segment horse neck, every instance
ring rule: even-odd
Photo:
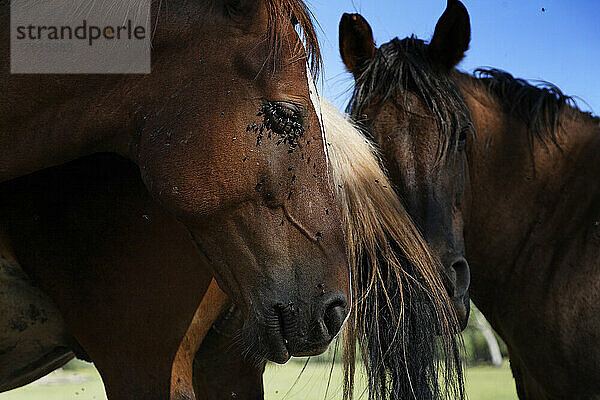
[[[0,182],[73,160],[96,152],[107,151],[119,152],[126,155],[127,149],[124,141],[120,141],[129,126],[128,120],[132,114],[125,109],[123,99],[118,90],[119,78],[108,76],[54,76],[43,75],[37,76],[8,75],[8,64],[0,65],[0,73],[8,84],[7,89],[0,93],[0,104],[11,104],[0,112]]]
[[[557,132],[560,148],[551,143],[546,146],[535,139],[532,153],[526,126],[506,113],[499,103],[483,84],[471,78],[459,79],[461,88],[475,127],[476,135],[468,154],[469,161],[470,201],[465,217],[465,242],[473,277],[473,297],[484,312],[504,306],[502,299],[509,301],[515,292],[527,296],[536,296],[533,290],[524,291],[524,285],[532,286],[532,280],[538,280],[542,286],[548,284],[545,280],[557,275],[561,256],[557,249],[590,243],[588,235],[594,235],[592,230],[599,219],[600,189],[597,184],[600,167],[600,125],[597,120],[571,108],[561,111],[561,124]]]

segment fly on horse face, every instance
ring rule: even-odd
[[[149,194],[184,224],[222,287],[240,307],[245,316],[245,338],[260,357],[283,363],[292,355],[308,355],[323,352],[341,327],[348,311],[349,270],[339,207],[335,200],[320,123],[310,99],[307,57],[312,56],[314,74],[318,65],[318,47],[308,11],[300,0],[226,0],[218,1],[180,1],[161,9],[158,2],[153,3],[153,62],[151,75],[9,75],[9,47],[3,46],[0,70],[3,87],[0,96],[0,183],[98,152],[118,153],[137,165]],[[9,3],[3,0],[0,11],[2,43],[9,43]],[[182,329],[191,317],[188,307],[183,307],[175,329]],[[28,274],[36,267],[24,261],[25,245],[15,255]],[[306,50],[294,27],[296,22],[305,34]],[[77,338],[86,349],[89,344],[81,337]],[[132,294],[120,293],[124,302]],[[189,306],[199,299],[189,298]],[[175,296],[167,292],[156,295]]]
[[[345,16],[341,23],[341,52],[348,68],[355,76],[356,84],[350,108],[354,117],[366,124],[380,144],[396,185],[406,197],[408,208],[442,259],[464,249],[469,260],[473,299],[507,344],[519,397],[523,399],[596,399],[600,398],[600,241],[600,119],[578,109],[571,99],[553,85],[536,86],[498,70],[478,70],[474,77],[455,70],[470,43],[470,25],[468,13],[460,1],[450,0],[429,44],[416,38],[396,39],[375,49],[368,23],[359,15]]]

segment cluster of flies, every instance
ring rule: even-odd
[[[292,153],[299,144],[299,139],[303,137],[305,130],[302,121],[302,116],[300,112],[294,110],[288,105],[277,102],[265,102],[258,113],[256,117],[263,117],[263,122],[259,124],[255,122],[247,125],[246,132],[253,131],[257,136],[256,146],[260,145],[266,131],[268,140],[277,135],[277,145],[286,144],[289,146],[288,153]],[[256,190],[260,190],[265,180],[264,178],[256,185]],[[323,233],[319,231],[315,233],[318,240],[323,237]],[[290,199],[293,193],[291,190],[286,198]],[[311,164],[311,157],[309,156],[306,163]],[[296,181],[296,175],[292,175],[292,182]],[[289,167],[287,171],[292,171],[294,167]],[[282,219],[280,226],[285,225]],[[304,154],[301,154],[301,159],[304,159]],[[313,163],[313,168],[316,168],[316,163]],[[326,210],[326,214],[329,215],[329,210]],[[293,307],[291,302],[289,306]],[[313,174],[315,178],[318,176]],[[310,139],[307,143],[309,145]],[[246,157],[242,160],[245,161]]]
[[[271,139],[274,133],[277,137],[277,145],[286,144],[289,146],[288,153],[292,153],[298,145],[298,141],[303,135],[305,131],[302,121],[302,117],[300,113],[291,109],[288,105],[276,102],[265,102],[256,116],[263,117],[263,122],[258,125],[255,121],[247,126],[246,131],[248,132],[252,131],[257,134],[256,146],[260,145],[266,131],[267,138]]]

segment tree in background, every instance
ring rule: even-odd
[[[463,333],[463,337],[465,345],[466,360],[468,364],[489,363],[498,367],[502,365],[502,359],[508,356],[506,345],[493,330],[481,312],[476,307],[472,302],[471,304],[471,313],[467,327]]]

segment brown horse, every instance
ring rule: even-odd
[[[406,196],[408,209],[419,222],[426,237],[442,257],[462,251],[463,244],[471,266],[473,300],[507,343],[519,397],[523,399],[600,399],[600,287],[600,187],[598,183],[600,167],[600,119],[577,109],[572,100],[552,85],[537,87],[499,70],[479,70],[475,77],[456,71],[455,66],[462,59],[470,41],[469,14],[460,2],[450,0],[429,44],[413,37],[389,42],[376,49],[368,23],[359,15],[345,15],[341,23],[341,52],[348,68],[357,79],[350,108],[354,116],[368,126],[383,150],[395,184]]]
[[[425,113],[419,112],[416,95],[409,91],[396,93],[396,82],[410,79],[409,75],[395,69],[378,68],[374,73],[367,76],[366,66],[376,59],[383,65],[392,60],[375,48],[371,28],[359,14],[344,14],[340,24],[340,51],[346,67],[354,75],[356,82],[352,103],[348,110],[357,122],[368,125],[375,134],[386,160],[394,160],[387,164],[391,177],[403,199],[413,219],[442,263],[447,285],[463,328],[468,320],[470,271],[464,255],[464,244],[462,238],[462,219],[460,215],[441,205],[450,202],[454,205],[462,200],[463,190],[447,171],[446,165],[450,165],[460,173],[464,173],[467,161],[463,153],[456,151],[446,143],[438,147],[420,132],[431,128],[434,122],[429,122]],[[455,33],[440,29],[434,37],[429,54],[438,61],[441,67],[461,59],[454,60],[455,54],[447,54],[443,40]],[[446,119],[453,119],[453,125],[445,124],[440,127],[444,132],[458,129],[454,125],[466,124],[468,113],[461,109],[454,115],[445,115]],[[418,145],[433,149],[424,159],[416,150]],[[400,136],[408,141],[405,146],[398,146],[395,136]],[[448,99],[439,100],[455,102],[459,93],[456,89]],[[439,88],[433,96],[444,96]],[[442,113],[446,110],[435,107],[435,113]],[[407,69],[413,66],[408,62],[402,65]],[[356,105],[358,97],[362,100],[360,106]],[[417,75],[415,79],[427,79]],[[438,168],[430,168],[433,164]]]
[[[147,335],[153,331],[181,331],[169,328],[176,320],[171,310],[181,306],[178,296],[171,296],[168,302],[156,294],[162,290],[192,296],[199,301],[212,277],[204,272],[203,259],[180,224],[149,198],[135,166],[118,157],[107,155],[97,155],[3,184],[3,194],[11,193],[2,204],[2,220],[17,243],[25,243],[36,260],[34,275],[67,312],[67,321],[75,319],[72,314],[79,313],[78,325],[69,328],[77,335],[85,338],[94,334],[94,340],[86,340],[85,349],[80,349],[65,336],[63,345],[52,349],[66,361],[71,353],[65,346],[72,346],[80,357],[94,360],[103,377],[109,397],[162,396],[169,389],[156,382],[157,378],[171,372],[171,399],[193,399],[191,380],[191,362],[205,328],[209,328],[223,306],[230,303],[213,284],[204,296],[212,296],[208,304],[203,300],[181,344],[164,342],[165,335]],[[41,309],[46,321],[42,324],[23,318],[24,329],[15,339],[22,338],[24,333],[36,340],[33,346],[22,343],[23,347],[42,356],[39,346],[50,346],[56,343],[48,341],[50,333],[33,331],[56,325],[63,328],[60,316],[49,315]],[[24,384],[45,373],[35,368],[47,358],[34,359],[38,364],[27,365],[37,376],[26,375],[9,362],[20,354],[3,354],[1,365],[18,375],[17,383]],[[143,304],[153,317],[133,324],[124,324]],[[36,290],[22,282],[18,287],[12,286],[19,301],[31,300],[22,296]],[[113,299],[120,290],[134,293],[128,302],[118,302]],[[145,266],[145,286],[135,272],[141,265]],[[122,338],[117,345],[107,343],[115,337]],[[44,364],[47,372],[60,365]],[[65,298],[56,292],[56,288],[70,294]],[[164,265],[168,265],[173,274],[164,274]],[[130,342],[145,337],[144,345]],[[19,316],[19,311],[14,309],[5,314]],[[173,361],[173,345],[180,345]],[[114,371],[125,378],[120,380],[110,374]],[[94,259],[88,259],[89,249],[93,249]],[[115,281],[120,282],[117,289],[111,288]],[[113,358],[124,358],[114,365]],[[95,346],[99,346],[102,353],[98,354]],[[122,382],[126,387],[114,386]]]
[[[89,304],[95,305],[86,324],[98,334],[116,330],[118,335],[135,338],[144,335],[143,331],[163,328],[144,325],[137,327],[120,324],[115,328],[105,326],[123,321],[129,309],[136,309],[135,304],[114,304],[102,307],[112,296],[104,288],[118,276],[122,286],[136,291],[135,302],[148,304],[160,318],[151,319],[166,324],[174,320],[168,308],[150,305],[163,299],[153,297],[158,285],[173,286],[176,281],[163,279],[151,286],[135,289],[139,282],[132,274],[124,274],[122,270],[135,270],[137,262],[155,265],[174,264],[169,267],[176,271],[194,266],[194,252],[180,244],[188,239],[178,233],[176,222],[161,214],[149,199],[134,165],[114,156],[99,155],[2,185],[7,192],[16,194],[2,205],[13,236],[28,237],[28,241],[45,262],[56,263],[58,272],[68,277],[86,263],[90,275],[80,273],[59,286],[63,289],[77,293],[65,309],[88,314]],[[451,333],[456,331],[443,287],[435,275],[434,264],[381,169],[373,147],[330,104],[323,104],[324,123],[328,133],[331,170],[337,189],[349,240],[353,243],[356,298],[361,300],[355,315],[359,324],[358,333],[368,363],[379,366],[383,346],[401,362],[398,380],[406,383],[406,376],[413,381],[414,389],[402,385],[401,390],[429,391],[431,383],[437,385],[437,333],[444,333],[442,351],[452,351],[447,371],[451,375],[456,349]],[[224,398],[235,392],[239,398],[255,398],[262,395],[262,360],[243,356],[245,348],[239,341],[220,337],[218,332],[238,332],[244,323],[237,309],[235,318],[227,317],[216,326],[196,356],[194,383],[199,398]],[[185,369],[173,369],[171,384],[177,394],[193,398],[185,381],[189,376],[185,370],[191,348],[197,345],[193,337],[184,340],[174,361]],[[388,371],[381,366],[369,369],[375,395]],[[64,252],[91,247],[104,256],[87,261],[86,251],[75,252],[76,261],[65,258]],[[164,346],[135,357],[145,363],[168,354]],[[46,233],[66,229],[59,242]],[[158,388],[143,388],[146,378],[135,389],[141,393]],[[386,301],[393,303],[395,313],[386,312]],[[201,314],[205,317],[219,307],[220,302]],[[114,242],[103,240],[105,236],[118,238],[116,248]],[[97,219],[90,216],[108,214],[110,218]],[[149,269],[147,280],[153,280],[154,269]],[[368,317],[376,312],[383,317],[379,320]],[[45,267],[42,273],[51,274],[57,272]],[[402,338],[393,339],[397,331],[403,332]],[[141,247],[138,242],[150,244],[151,248]],[[31,222],[30,214],[35,214],[37,222]],[[349,343],[354,343],[355,334],[351,334]],[[123,259],[123,249],[128,249],[127,257]],[[106,369],[98,364],[101,373]],[[151,225],[162,229],[148,229]],[[45,283],[45,276],[38,276]],[[85,294],[86,301],[79,300]]]
[[[30,221],[16,221],[7,216],[14,255],[27,274],[37,282],[58,306],[70,330],[101,368],[105,381],[120,382],[108,390],[111,396],[130,396],[135,391],[121,392],[123,386],[140,384],[133,378],[144,363],[131,363],[143,352],[155,356],[157,341],[165,346],[164,357],[142,374],[160,381],[153,396],[160,396],[170,377],[163,379],[202,294],[206,275],[214,272],[219,284],[241,308],[246,320],[244,332],[249,345],[257,356],[284,363],[292,355],[315,354],[324,350],[340,328],[346,314],[349,292],[348,265],[339,208],[335,201],[319,122],[310,98],[306,56],[318,60],[318,46],[306,6],[299,0],[177,2],[162,10],[153,3],[153,63],[151,75],[10,75],[7,45],[2,48],[0,110],[0,183],[98,152],[118,153],[137,165],[150,196],[184,224],[173,226],[179,236],[190,232],[205,260],[190,260],[180,274],[167,268],[139,263],[126,272],[115,270],[112,279],[92,290],[105,290],[109,300],[104,306],[124,309],[121,321],[149,328],[143,336],[120,336],[127,328],[108,322],[102,334],[90,328],[98,322],[78,311],[90,297],[80,290],[78,298],[59,285],[77,278],[89,283],[111,275],[81,265],[103,245],[80,248],[85,254],[41,255],[49,246],[34,250],[33,241],[45,229]],[[131,303],[133,287],[120,284],[119,271],[151,289],[151,279],[164,280],[153,293],[157,301],[169,297],[162,306],[171,313],[169,329],[141,303]],[[9,5],[3,0],[0,10],[2,43],[9,43]],[[54,219],[45,234],[60,236],[66,249],[68,236]],[[123,251],[110,235],[101,237],[113,257]],[[60,282],[49,271],[59,266],[68,272]],[[305,33],[306,51],[293,25],[296,21]],[[86,228],[96,226],[102,233],[101,215],[96,215]],[[168,291],[167,281],[182,290]],[[141,238],[132,245],[148,246]],[[152,268],[169,278],[147,272]],[[258,128],[247,133],[256,121]],[[31,228],[32,236],[21,234]]]
[[[368,139],[329,102],[320,101],[328,140],[330,160],[352,255],[354,291],[357,307],[354,314],[354,324],[347,325],[344,350],[346,373],[345,396],[351,396],[353,382],[355,342],[357,335],[369,381],[369,397],[373,399],[400,399],[407,398],[430,399],[443,398],[446,393],[457,399],[463,398],[462,372],[454,334],[460,330],[451,305],[431,256],[400,202],[380,165],[378,152]],[[231,398],[254,399],[263,397],[262,378],[264,364],[254,364],[234,356],[240,352],[231,352],[240,324],[237,310],[231,309],[212,329],[196,356],[194,364],[194,386],[198,397],[213,400]],[[438,376],[442,363],[444,375]],[[445,355],[444,361],[440,362],[439,355]]]

